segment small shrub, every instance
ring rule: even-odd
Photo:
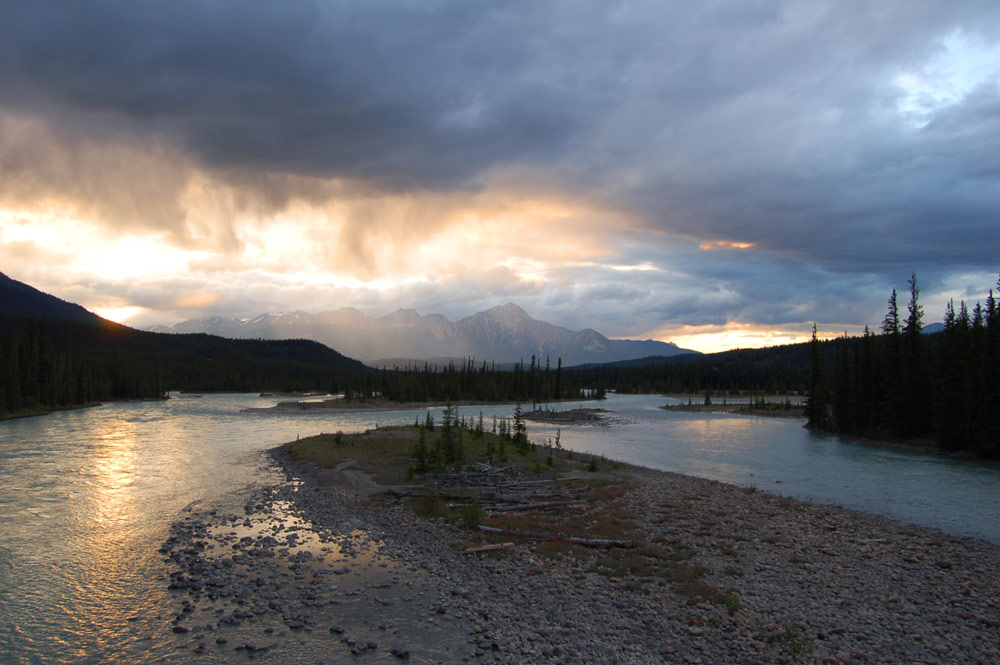
[[[445,515],[445,505],[438,491],[434,489],[429,488],[422,491],[415,504],[415,512],[419,515],[426,517],[439,517]]]
[[[724,599],[722,604],[728,611],[731,615],[737,613],[741,609],[741,605],[738,598],[732,594],[728,594]]]
[[[462,526],[467,529],[475,529],[484,522],[485,516],[479,504],[478,500],[473,500],[472,502],[462,507],[460,511],[460,521]]]
[[[597,458],[591,457],[587,463],[587,470],[591,472],[595,472],[599,470],[600,466]]]
[[[802,657],[812,652],[812,646],[805,634],[801,626],[794,624],[786,624],[784,631],[774,633],[766,638],[767,643],[782,643],[785,651],[787,652],[797,661]]]

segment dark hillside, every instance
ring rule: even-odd
[[[168,390],[209,391],[265,391],[340,390],[370,382],[371,369],[319,343],[306,340],[231,340],[204,334],[175,335],[139,331],[105,320],[83,309],[0,274],[0,418],[105,400],[161,397]]]
[[[202,334],[176,335],[141,332],[111,322],[89,323],[68,320],[0,315],[0,416],[106,400],[160,397],[168,390],[252,392],[265,391],[342,390],[363,380],[372,370],[316,342],[304,340],[230,340]]]
[[[807,343],[756,349],[741,349],[705,355],[687,354],[662,358],[650,358],[604,365],[590,365],[569,370],[577,380],[587,385],[599,384],[622,393],[740,392],[803,393],[808,389],[810,376],[810,347]],[[833,355],[833,342],[824,343],[824,352]]]
[[[106,322],[102,318],[79,305],[64,301],[54,296],[42,292],[28,285],[10,278],[0,272],[0,314],[29,317],[44,317],[94,323]]]

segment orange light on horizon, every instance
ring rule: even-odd
[[[93,307],[92,311],[105,319],[118,323],[122,323],[145,311],[145,308],[138,306],[123,306],[125,307],[105,308],[101,308]]]
[[[754,247],[757,243],[745,242],[717,241],[707,241],[699,244],[699,249],[706,251],[714,251],[732,249],[740,250],[747,249]]]
[[[713,353],[738,349],[762,348],[781,345],[802,343],[810,340],[812,335],[811,323],[807,329],[790,328],[780,329],[751,324],[729,323],[722,326],[682,326],[675,328],[664,328],[646,335],[651,338],[671,342],[682,348],[708,353]],[[852,331],[842,329],[838,331],[818,331],[817,336],[823,340],[836,338],[847,332],[851,334],[861,334],[861,329]]]

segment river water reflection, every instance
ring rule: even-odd
[[[0,423],[0,663],[202,661],[182,651],[169,631],[167,571],[158,550],[178,516],[192,502],[212,502],[252,483],[275,480],[260,452],[286,441],[323,431],[359,431],[379,425],[412,423],[418,415],[412,411],[352,414],[243,414],[241,408],[273,405],[276,400],[249,395],[220,395],[162,402],[119,404]],[[807,432],[798,421],[663,411],[664,397],[611,395],[604,406],[626,422],[612,427],[576,426],[561,428],[562,446],[660,469],[685,473],[854,508],[1000,543],[1000,515],[992,508],[1000,492],[1000,467],[884,450]],[[465,417],[511,417],[513,405],[460,409]],[[529,423],[530,438],[541,443],[556,437],[556,428]]]

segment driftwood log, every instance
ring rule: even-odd
[[[543,503],[527,502],[521,503],[517,505],[491,508],[491,511],[498,512],[520,512],[534,510],[543,510],[566,507],[573,507],[587,504],[587,501],[561,501],[559,502],[547,502]]]
[[[587,547],[604,548],[633,548],[635,543],[631,540],[595,539],[565,536],[560,534],[520,531],[503,529],[479,525],[478,529],[484,532],[513,537],[540,540],[566,542]]]
[[[475,554],[493,551],[509,549],[516,545],[512,542],[506,542],[502,543],[492,544],[467,548],[462,552],[466,554]]]

